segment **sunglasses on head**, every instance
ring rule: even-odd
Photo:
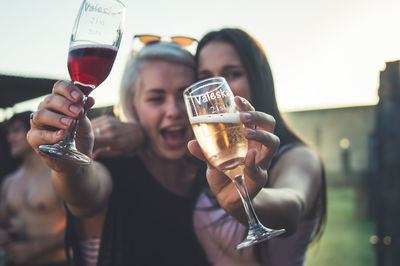
[[[193,44],[199,42],[194,38],[193,38],[185,36],[172,36],[164,38],[164,37],[156,35],[151,35],[144,34],[140,35],[134,35],[133,40],[138,39],[142,44],[146,45],[160,42],[165,41],[169,41],[180,45],[183,47],[187,47]]]

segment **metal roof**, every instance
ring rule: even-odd
[[[4,75],[0,74],[0,108],[4,108],[11,107],[18,103],[22,102],[45,95],[50,93],[56,80],[52,79],[41,78],[25,77],[18,76]]]

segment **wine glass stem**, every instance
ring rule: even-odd
[[[249,196],[244,177],[243,175],[237,175],[233,180],[233,182],[239,194],[243,204],[245,210],[249,225],[249,229],[260,223],[255,212]]]
[[[75,146],[75,142],[76,132],[79,122],[79,119],[75,119],[71,124],[70,128],[67,130],[65,135],[62,141],[63,144],[66,145]],[[83,104],[85,104],[88,96],[84,95],[83,102]]]

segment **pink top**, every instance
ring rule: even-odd
[[[194,216],[194,225],[196,234],[208,257],[211,264],[218,266],[240,266],[244,265],[249,266],[257,265],[278,266],[302,266],[305,259],[305,255],[310,238],[316,223],[316,219],[303,221],[294,234],[288,237],[278,237],[261,243],[261,254],[262,262],[257,261],[254,255],[254,247],[251,246],[240,250],[235,250],[234,247],[242,241],[248,229],[226,213],[222,208],[208,209],[213,206],[206,194],[202,193],[197,201]],[[219,220],[224,214],[226,217]]]
[[[96,266],[97,264],[98,257],[100,246],[101,239],[99,238],[92,238],[88,240],[86,240],[81,242],[81,251],[85,262],[85,266]]]

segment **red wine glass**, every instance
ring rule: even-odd
[[[70,41],[68,60],[68,68],[71,79],[76,86],[81,89],[85,96],[84,102],[90,93],[106,79],[111,70],[119,48],[122,36],[122,25],[124,20],[125,10],[124,4],[118,0],[84,0],[81,6],[75,22]],[[48,156],[80,163],[87,164],[91,162],[90,157],[78,151],[75,145],[75,135],[79,120],[76,120],[67,131],[63,140],[53,145],[40,145],[39,150]]]

